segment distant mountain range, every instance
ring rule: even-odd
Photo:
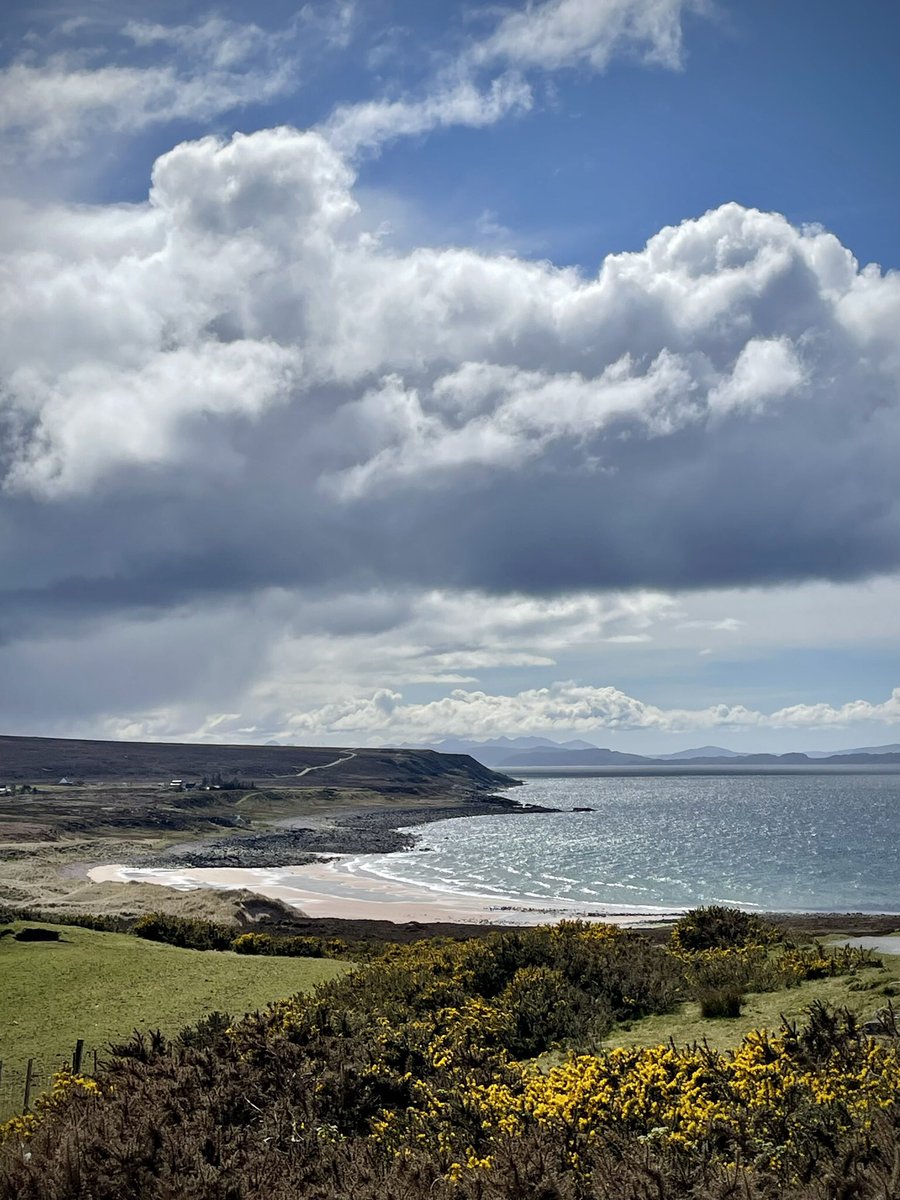
[[[679,764],[698,766],[776,766],[880,764],[900,766],[900,744],[857,748],[843,751],[775,754],[758,753],[746,754],[716,746],[709,745],[662,755],[650,756],[617,751],[579,739],[561,742],[541,737],[500,737],[483,741],[448,738],[428,743],[428,748],[444,753],[467,754],[488,767],[501,770],[550,767],[669,766]]]
[[[579,754],[598,750],[596,744],[577,739],[560,743],[543,737],[500,737],[480,742],[462,739],[447,738],[427,744],[427,748],[449,754],[468,754],[486,766],[506,759],[518,762],[531,753],[545,750],[556,752]],[[409,746],[404,748],[426,748]]]
[[[854,748],[837,752],[843,755],[895,755],[900,753],[900,743],[873,747]],[[833,757],[833,752],[822,752],[814,751],[808,753],[808,757],[813,759]]]
[[[737,758],[742,757],[741,753],[715,746],[704,746],[699,748],[689,749],[674,753],[654,756],[659,760],[666,761],[688,760],[702,758]]]

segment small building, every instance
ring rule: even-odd
[[[172,779],[169,783],[168,787],[173,790],[179,790],[179,791],[184,789],[184,781],[181,779]]]

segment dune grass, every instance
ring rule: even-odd
[[[40,923],[42,927],[59,929],[60,942],[17,942],[11,937],[0,938],[0,1060],[4,1065],[0,1084],[0,1119],[20,1106],[26,1061],[34,1057],[41,1086],[53,1070],[69,1062],[76,1039],[85,1039],[86,1065],[92,1065],[94,1049],[102,1057],[107,1042],[126,1039],[134,1029],[160,1029],[170,1037],[208,1012],[219,1011],[238,1016],[265,1006],[270,1001],[303,991],[348,969],[349,965],[331,960],[245,956],[227,952],[207,952],[181,949],[125,935]]]
[[[891,1000],[900,1010],[900,954],[885,954],[882,959],[884,966],[863,969],[850,975],[803,982],[799,986],[768,993],[747,993],[740,1017],[733,1018],[703,1018],[698,1002],[685,1002],[673,1013],[649,1016],[628,1026],[617,1026],[603,1043],[606,1048],[629,1045],[650,1046],[673,1040],[678,1047],[706,1040],[711,1047],[722,1050],[736,1046],[745,1034],[755,1029],[778,1030],[783,1018],[793,1021],[802,1019],[813,1001],[821,1001],[835,1007],[845,1007],[866,1020]]]

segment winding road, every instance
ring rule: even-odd
[[[305,767],[297,773],[296,777],[299,778],[312,771],[325,769],[339,765],[348,761],[356,756],[356,752],[350,752],[345,756],[328,763],[309,766]]]

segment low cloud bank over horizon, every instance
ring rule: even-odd
[[[733,682],[760,662],[800,653],[816,663],[825,646],[847,646],[854,656],[881,655],[895,632],[900,579],[873,585],[849,601],[846,589],[820,584],[780,590],[720,591],[678,597],[659,592],[581,593],[550,598],[452,591],[370,591],[345,595],[278,589],[213,604],[183,605],[170,611],[58,618],[0,647],[0,667],[17,685],[0,691],[0,726],[9,733],[164,740],[380,743],[542,732],[561,737],[582,733],[620,748],[651,752],[682,748],[685,739],[720,727],[737,749],[798,749],[797,731],[804,730],[801,749],[841,749],[852,726],[856,744],[890,742],[898,717],[896,702],[802,702],[795,679],[780,693],[796,699],[779,707],[741,704],[742,688]],[[643,676],[654,679],[636,688],[602,686],[603,679]],[[677,682],[667,685],[658,663],[667,663]],[[547,681],[524,689],[516,680]],[[574,671],[582,678],[559,683]]]
[[[803,729],[822,726],[845,726],[868,721],[893,723],[900,719],[900,687],[880,704],[857,700],[836,708],[828,704],[796,705],[768,714],[737,706],[716,705],[700,710],[666,710],[645,703],[612,687],[593,687],[560,682],[552,687],[503,696],[455,689],[449,696],[423,704],[404,704],[401,693],[383,690],[370,697],[297,715],[288,726],[289,733],[316,732],[380,735],[395,729],[406,737],[417,731],[425,738],[437,735],[487,737],[526,734],[624,732],[649,729],[677,733],[750,728]]]
[[[685,736],[793,732],[792,750],[803,748],[795,735],[824,730],[833,732],[856,728],[871,742],[877,738],[877,729],[900,725],[900,687],[879,704],[857,699],[836,707],[827,703],[797,704],[767,714],[741,705],[715,705],[702,709],[666,709],[644,702],[613,687],[597,687],[563,682],[506,696],[459,688],[438,699],[418,704],[407,702],[401,692],[383,689],[369,695],[280,716],[282,724],[248,728],[246,714],[220,713],[208,715],[202,728],[176,734],[168,727],[167,713],[145,713],[140,719],[110,718],[91,731],[71,726],[63,735],[131,740],[212,742],[221,744],[272,741],[295,745],[336,744],[369,746],[430,743],[445,738],[481,739],[542,735],[561,741],[572,736],[591,737],[601,746],[615,738],[615,748],[639,750],[615,736],[623,734],[683,735],[667,744],[655,738],[655,750],[686,748]],[[764,735],[757,748],[768,749]]]

